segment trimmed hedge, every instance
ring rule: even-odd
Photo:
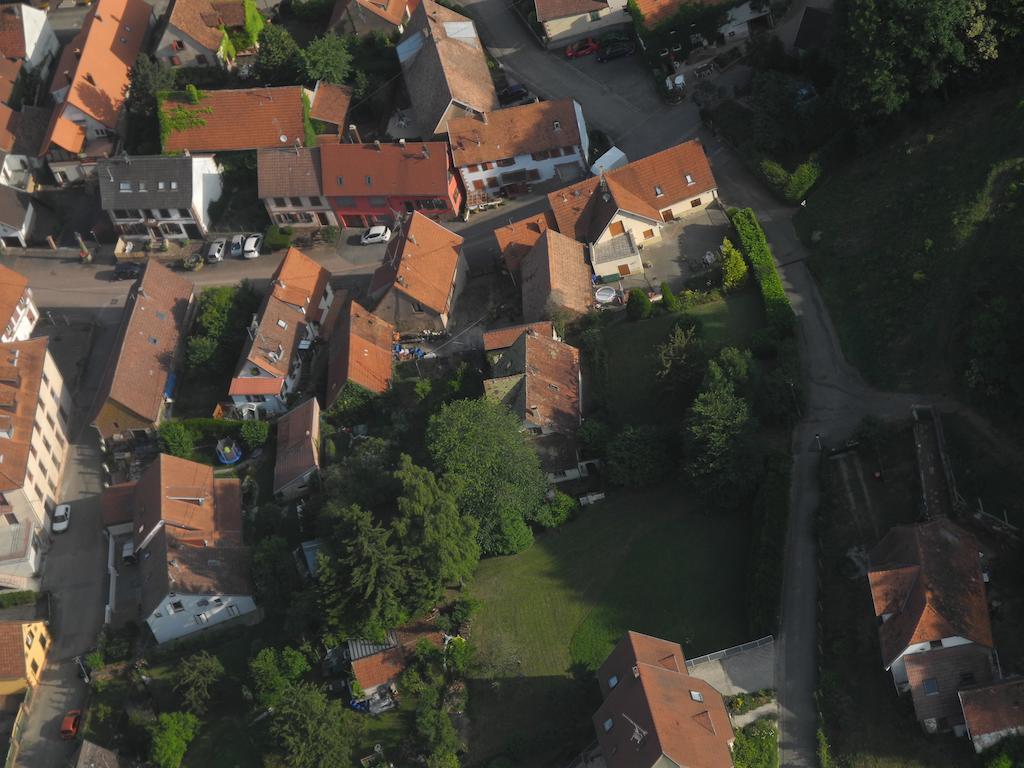
[[[818,180],[821,174],[821,167],[815,159],[810,159],[801,164],[791,173],[778,163],[768,158],[762,158],[759,164],[758,168],[763,179],[780,195],[789,202],[795,204],[801,202],[809,191]]]
[[[760,636],[777,633],[784,574],[785,545],[790,505],[791,458],[786,452],[775,452],[767,458],[765,472],[752,509],[752,540],[751,557],[752,571],[749,578],[748,615],[751,631]]]
[[[784,336],[791,335],[795,329],[795,315],[784,289],[770,250],[765,234],[752,209],[748,208],[738,210],[734,209],[729,211],[730,218],[759,287],[769,325]]]
[[[23,590],[19,591],[8,591],[0,592],[0,609],[4,609],[14,607],[34,604],[39,597],[39,593],[29,590]]]

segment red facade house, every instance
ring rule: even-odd
[[[393,225],[396,215],[418,212],[436,221],[455,219],[464,201],[459,179],[453,165],[448,145],[442,142],[418,142],[405,144],[327,144],[320,151],[323,192],[342,225],[349,227],[363,227],[378,224]]]

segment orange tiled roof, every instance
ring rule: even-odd
[[[235,0],[220,2],[212,2],[208,0],[173,0],[167,25],[174,26],[194,39],[204,47],[214,51],[219,50],[223,34],[220,27],[243,27],[245,22],[243,0]]]
[[[449,120],[447,126],[454,164],[460,167],[563,147],[574,147],[580,144],[580,139],[574,103],[570,98],[561,100],[538,102],[485,113],[484,118],[473,117],[460,117]]]
[[[660,210],[718,187],[700,141],[691,140],[607,172],[601,178],[594,177],[550,193],[548,198],[559,232],[584,242],[594,242],[617,210],[621,209],[660,222]]]
[[[555,338],[555,332],[553,323],[549,321],[544,321],[535,323],[515,325],[510,327],[491,330],[484,333],[483,338],[485,351],[490,351],[508,348],[520,338],[524,332],[531,331],[539,335],[549,338]]]
[[[919,721],[946,718],[951,726],[963,724],[964,718],[957,689],[968,679],[972,683],[989,683],[992,679],[992,663],[990,650],[971,643],[929,650],[925,652],[906,654],[905,659],[906,672],[916,716]],[[934,681],[934,690],[925,687],[926,681]]]
[[[549,318],[552,309],[556,307],[580,314],[587,312],[592,302],[591,271],[586,261],[582,244],[554,230],[548,230],[543,234],[523,261],[521,268],[521,283],[524,320],[532,322]]]
[[[392,344],[395,334],[394,326],[378,317],[353,301],[346,310],[338,314],[336,329],[331,338],[326,402],[330,408],[345,382],[350,381],[372,392],[379,393],[386,391],[390,385],[393,361]]]
[[[9,432],[10,437],[0,437],[0,493],[20,489],[27,484],[26,475],[44,365],[47,352],[47,338],[41,338],[0,344],[0,431]]]
[[[22,59],[26,57],[27,51],[24,30],[24,20],[18,5],[13,4],[0,7],[0,55],[7,59]]]
[[[872,550],[868,574],[876,615],[893,614],[879,628],[883,659],[887,669],[911,644],[960,636],[987,648],[994,647],[984,585],[978,555],[978,544],[972,535],[944,518],[926,523],[892,528]]]
[[[438,630],[421,623],[417,623],[397,630],[397,645],[372,655],[357,659],[352,662],[352,671],[361,688],[365,691],[395,680],[405,668],[407,656],[421,640],[426,640],[439,647],[443,646],[443,636]]]
[[[25,641],[22,622],[14,621],[1,621],[0,626],[0,680],[22,680],[26,678],[26,654],[24,646]]]
[[[319,467],[319,435],[320,409],[316,397],[312,397],[292,409],[277,421],[277,450],[274,473],[274,493],[310,470]]]
[[[375,271],[370,288],[371,296],[389,287],[400,291],[416,301],[440,314],[450,312],[451,290],[461,254],[463,239],[417,211],[408,218],[400,233],[389,243],[384,263]]]
[[[722,5],[733,2],[735,0],[700,0],[696,3],[692,0],[637,0],[637,6],[643,16],[643,25],[649,29],[652,29],[670,18],[684,5]]]
[[[450,166],[448,144],[441,142],[427,142],[402,145],[396,144],[333,144],[321,146],[320,151],[323,191],[325,195],[358,197],[376,195],[436,196],[446,200],[449,195]]]
[[[507,269],[513,272],[518,271],[525,257],[536,244],[544,232],[555,227],[555,221],[551,211],[545,211],[539,214],[505,225],[494,230],[494,234]]]
[[[73,154],[81,152],[85,145],[85,132],[82,127],[63,117],[63,110],[58,108],[53,111],[50,124],[40,150],[43,155],[47,152],[52,144]]]
[[[163,152],[212,152],[250,150],[262,148],[303,146],[305,139],[302,94],[302,86],[281,86],[279,87],[204,91],[198,104],[192,104],[187,95],[178,93],[166,96],[161,107],[165,114],[182,111],[195,115],[195,125],[171,131],[164,142]]]
[[[19,303],[25,295],[28,287],[28,279],[19,273],[5,266],[0,265],[0,319],[5,323],[13,316]]]
[[[590,13],[604,10],[608,8],[608,3],[603,0],[535,0],[535,8],[538,21],[542,22],[563,18],[586,15]]]
[[[347,128],[346,119],[352,96],[352,90],[347,87],[318,81],[311,102],[311,108],[310,117],[328,123],[338,126],[343,130]]]
[[[54,72],[51,93],[70,85],[65,102],[74,106],[111,130],[116,130],[129,80],[129,73],[139,53],[153,12],[151,6],[143,0],[96,0],[86,16],[79,33],[65,46]]]
[[[1014,677],[988,685],[959,690],[959,694],[963,715],[971,738],[1004,732],[1013,729],[1024,729],[1024,677]]]

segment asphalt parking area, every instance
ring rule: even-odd
[[[667,107],[657,93],[652,75],[647,70],[643,56],[639,53],[603,63],[597,61],[596,55],[591,55],[567,61],[584,76],[600,84],[604,90],[614,92],[622,96],[636,106],[642,116],[646,118],[658,112],[666,111]],[[552,55],[564,57],[564,51],[553,51]]]

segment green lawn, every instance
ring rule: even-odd
[[[744,594],[745,558],[748,548],[744,520],[734,517],[703,517],[690,508],[672,484],[645,492],[617,492],[611,500],[584,510],[574,523],[539,537],[532,548],[518,555],[482,561],[473,586],[473,594],[484,603],[471,631],[484,672],[471,683],[471,713],[475,728],[471,742],[473,766],[503,752],[523,765],[538,766],[561,760],[593,739],[590,717],[599,700],[593,672],[627,628],[679,641],[691,657],[747,640]]]

